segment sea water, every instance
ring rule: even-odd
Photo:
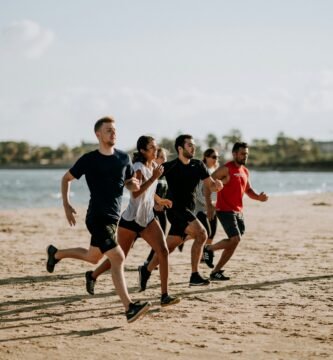
[[[0,209],[31,208],[61,207],[62,203],[60,186],[62,177],[66,171],[65,169],[59,169],[27,170],[0,170]],[[265,191],[269,196],[295,194],[303,194],[333,192],[333,172],[290,172],[268,171],[250,171],[250,179],[252,187],[258,192]],[[70,197],[73,206],[87,205],[89,200],[89,192],[83,176],[79,181],[75,180],[71,183],[71,190]],[[127,203],[129,198],[129,194],[126,189],[124,192],[123,204]]]

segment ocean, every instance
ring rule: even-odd
[[[52,169],[42,170],[0,170],[0,209],[33,208],[60,207],[62,203],[60,188],[61,179],[66,170]],[[250,170],[250,180],[253,188],[258,192],[264,191],[271,196],[294,194],[303,194],[333,192],[333,172],[290,172],[268,171],[261,172]],[[89,200],[89,194],[84,177],[78,181],[74,180],[71,187],[71,201],[73,206],[80,205],[87,205]],[[130,194],[125,189],[123,202],[125,205],[128,200]]]

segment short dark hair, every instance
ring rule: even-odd
[[[237,152],[238,152],[240,148],[248,148],[248,144],[244,142],[237,142],[233,145],[232,152],[232,153]]]
[[[103,124],[104,123],[113,123],[115,122],[114,118],[113,118],[110,116],[106,117],[104,117],[96,121],[95,126],[94,124],[94,129],[95,133],[98,131]]]
[[[187,134],[182,134],[184,135],[180,135],[176,138],[175,143],[175,149],[178,155],[178,148],[179,146],[183,148],[184,148],[185,140],[189,139],[193,139],[193,137],[191,135]]]

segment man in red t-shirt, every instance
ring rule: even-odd
[[[210,277],[211,281],[220,281],[229,280],[230,278],[224,275],[222,268],[229,260],[233,254],[245,230],[244,220],[242,212],[243,208],[243,195],[245,193],[252,199],[264,202],[268,200],[268,196],[263,192],[257,194],[252,188],[249,179],[249,171],[245,166],[248,156],[248,145],[243,142],[236,142],[232,150],[233,160],[219,167],[211,176],[215,179],[223,180],[224,186],[217,194],[216,214],[229,239],[224,239],[214,244],[206,245],[204,249],[204,257],[206,264],[210,267],[214,267]],[[207,214],[209,218],[213,217],[215,210],[211,202],[209,189],[206,189]],[[213,263],[214,251],[223,249],[220,259],[215,267]]]

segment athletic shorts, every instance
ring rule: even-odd
[[[169,208],[171,209],[167,209],[167,217],[171,225],[168,235],[176,236],[180,236],[184,239],[186,237],[185,230],[189,224],[193,221],[197,219],[195,215],[188,209],[175,209]]]
[[[240,237],[244,234],[245,230],[245,225],[243,215],[242,213],[217,211],[216,214],[220,222],[223,227],[225,232],[229,238],[236,236]]]
[[[134,232],[137,234],[137,237],[140,237],[140,233],[148,227],[151,222],[154,221],[154,218],[148,223],[146,227],[143,227],[138,224],[133,220],[132,221],[128,221],[121,217],[120,221],[118,226]]]
[[[205,228],[207,232],[208,236],[209,239],[213,239],[216,233],[217,225],[217,218],[215,215],[212,220],[209,220],[206,213],[200,211],[197,213],[197,217],[198,219],[202,224]]]
[[[86,224],[87,228],[91,235],[91,246],[97,247],[104,253],[116,247],[118,244],[116,236],[117,230],[117,223],[111,223],[109,219],[95,218],[93,219],[86,219]]]

